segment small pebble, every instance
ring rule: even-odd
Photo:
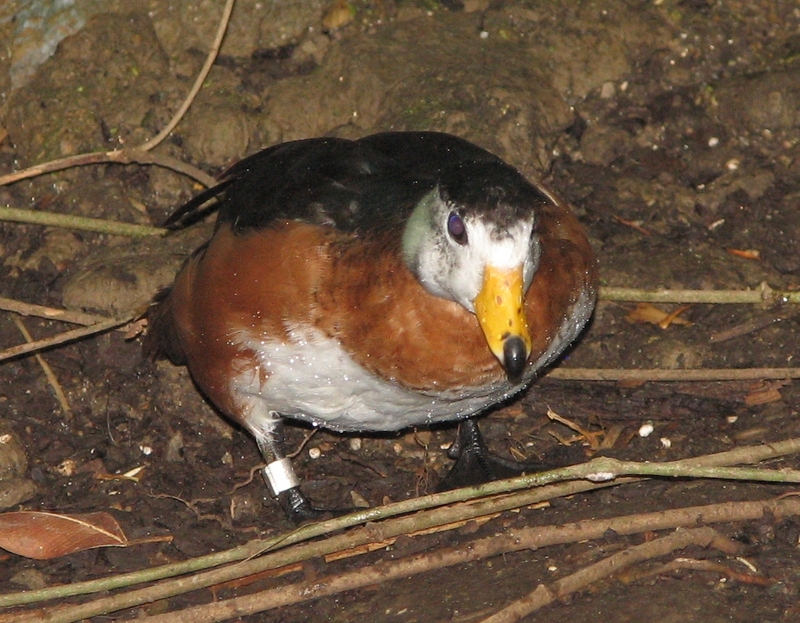
[[[77,464],[75,460],[71,459],[65,459],[65,460],[56,466],[55,465],[54,471],[60,475],[67,477],[71,476],[75,474],[77,468]]]
[[[48,586],[50,582],[48,576],[39,570],[31,569],[24,569],[10,577],[10,582],[30,590],[42,589]]]
[[[316,459],[320,458],[321,454],[321,450],[317,447],[313,447],[308,450],[308,454],[311,459]]]
[[[370,506],[369,502],[361,495],[357,492],[353,490],[350,491],[351,500],[353,504],[356,508],[369,508]]]
[[[736,158],[732,158],[726,162],[725,166],[729,171],[733,171],[738,169],[741,163],[740,159]]]
[[[640,427],[638,433],[640,437],[645,438],[652,434],[654,430],[654,426],[651,422],[647,422]]]

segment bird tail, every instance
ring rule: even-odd
[[[146,314],[148,322],[147,331],[143,340],[143,355],[152,360],[167,358],[176,365],[186,365],[186,356],[178,338],[178,334],[174,322],[171,297],[172,288],[167,287],[159,291],[153,299]]]

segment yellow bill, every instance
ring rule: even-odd
[[[486,266],[484,273],[482,288],[474,302],[477,318],[491,350],[505,368],[508,376],[513,380],[521,375],[531,351],[531,339],[527,324],[524,307],[524,294],[523,267],[508,269],[501,269],[491,266]]]

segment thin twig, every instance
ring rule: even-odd
[[[770,312],[768,316],[754,319],[730,328],[712,333],[708,339],[709,343],[719,343],[728,340],[740,337],[764,328],[774,323],[788,320],[800,315],[800,308],[796,307],[792,309],[781,309],[776,312]]]
[[[708,548],[713,547],[727,553],[735,553],[741,546],[709,527],[684,530],[678,530],[667,536],[623,550],[557,581],[548,586],[541,583],[534,591],[491,616],[482,620],[481,623],[516,623],[526,616],[557,600],[579,591],[600,580],[611,576],[635,564],[666,555],[692,545]]]
[[[9,311],[17,313],[24,316],[32,316],[86,326],[109,320],[108,317],[91,314],[83,312],[73,311],[27,303],[19,300],[0,297],[0,310]]]
[[[625,579],[626,584],[633,581],[655,576],[663,575],[686,569],[690,570],[709,571],[725,576],[739,583],[767,587],[775,585],[778,581],[764,576],[739,572],[726,565],[707,560],[701,560],[686,558],[678,558],[657,567],[639,572],[626,574]]]
[[[35,356],[38,363],[42,369],[48,382],[51,386],[64,414],[66,420],[71,420],[74,416],[65,394],[57,378],[49,365],[38,352]],[[34,341],[23,322],[17,315],[12,316],[14,322],[26,341],[31,344]]]
[[[7,221],[29,223],[86,231],[122,236],[137,237],[160,235],[166,234],[168,230],[163,228],[96,218],[34,210],[12,208],[8,206],[0,206],[0,220]]]
[[[800,368],[695,369],[625,369],[579,368],[559,367],[547,372],[547,377],[561,380],[645,382],[650,381],[664,382],[683,381],[726,381],[772,379],[787,379],[800,378]]]
[[[128,323],[133,318],[132,314],[131,317],[119,319],[110,319],[84,327],[79,328],[64,332],[51,337],[16,346],[0,351],[0,361],[2,361],[34,352],[47,348],[110,330]]]
[[[223,12],[216,35],[204,64],[192,88],[179,109],[170,121],[161,131],[158,135],[149,140],[139,148],[144,151],[149,151],[161,143],[178,124],[190,107],[201,88],[217,57],[229,23],[235,0],[227,0]]]
[[[675,303],[705,303],[728,304],[800,303],[800,291],[775,291],[764,282],[759,290],[674,290],[670,289],[652,290],[616,287],[600,287],[599,292],[599,299],[609,301],[625,301]]]
[[[170,156],[145,151],[134,148],[80,154],[32,166],[23,170],[0,176],[0,186],[7,185],[15,182],[74,167],[105,163],[154,165],[176,171],[194,179],[205,186],[210,187],[217,183],[216,179],[198,168]]]

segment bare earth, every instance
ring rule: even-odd
[[[800,279],[800,9],[794,0],[674,1],[542,2],[355,2],[355,19],[327,34],[321,32],[326,6],[308,2],[272,30],[260,21],[260,36],[246,29],[259,10],[240,0],[236,42],[228,44],[189,115],[159,150],[216,174],[242,156],[282,140],[325,134],[354,137],[384,130],[445,130],[474,140],[555,189],[573,204],[599,255],[603,285],[679,289],[799,289]],[[75,513],[108,510],[130,536],[173,535],[173,542],[93,550],[45,562],[1,553],[0,589],[4,592],[93,578],[214,552],[291,528],[259,479],[235,490],[260,459],[252,439],[220,418],[197,394],[185,370],[141,360],[139,343],[113,332],[45,353],[73,410],[65,415],[35,358],[19,358],[0,365],[0,431],[19,441],[0,451],[0,497],[7,507]],[[95,14],[15,91],[1,78],[0,174],[65,155],[140,143],[157,133],[183,99],[212,39],[220,3],[205,3],[197,32],[186,31],[191,20],[134,4]],[[602,453],[622,459],[665,461],[800,436],[799,382],[649,383],[634,386],[544,379],[518,401],[485,417],[481,426],[495,451],[560,464],[583,462],[591,453],[580,441],[564,446],[572,431],[546,418],[548,407],[589,430],[620,433],[615,445]],[[775,623],[800,620],[800,519],[719,526],[722,532],[745,545],[744,557],[769,583],[763,587],[710,571],[678,571],[627,582],[610,580],[525,619],[539,623],[614,621],[618,623]],[[167,240],[130,241],[121,237],[3,222],[0,226],[0,295],[33,303],[113,314],[140,306],[172,277],[187,253],[205,239],[208,224]],[[643,540],[610,534],[600,541],[521,552],[251,616],[246,621],[478,621],[533,589]],[[636,304],[601,302],[589,331],[562,363],[563,367],[680,368],[793,367],[800,358],[797,313],[737,305],[692,305],[668,328],[625,320]],[[295,459],[312,499],[335,508],[362,499],[374,506],[431,492],[450,465],[443,451],[455,432],[448,427],[354,440],[320,431]],[[397,549],[304,569],[307,576],[332,574],[410,552],[435,550],[513,526],[543,525],[731,500],[762,499],[793,488],[721,481],[650,481],[557,500],[551,507],[504,514],[478,529],[410,539]],[[0,188],[0,204],[157,225],[198,187],[179,175],[156,167],[104,165],[84,167]],[[158,612],[214,599],[202,591],[140,610]],[[36,339],[67,329],[64,324],[27,317],[25,324]],[[716,560],[741,573],[753,572],[735,559],[697,548],[679,555]],[[9,313],[0,316],[0,343],[13,346],[23,340]],[[287,581],[269,578],[216,593],[220,599]],[[138,482],[98,478],[144,466]],[[289,441],[299,447],[309,430],[290,426]],[[720,341],[718,333],[751,322],[741,335]],[[655,426],[648,438],[636,434],[645,421]],[[794,458],[768,467],[799,466]],[[182,3],[185,18],[197,3]],[[136,619],[138,610],[116,615]]]

